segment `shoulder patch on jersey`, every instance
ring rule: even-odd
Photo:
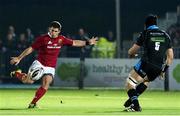
[[[58,42],[58,44],[62,44],[63,40],[62,42],[62,39],[59,39]]]

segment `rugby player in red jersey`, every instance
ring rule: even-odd
[[[10,61],[10,64],[13,65],[13,64],[18,65],[18,64],[23,58],[31,53],[35,50],[36,50],[38,54],[37,58],[32,64],[29,69],[27,75],[26,73],[22,73],[21,70],[18,70],[11,72],[11,76],[14,77],[18,78],[20,80],[24,83],[28,83],[32,84],[33,82],[42,78],[42,83],[40,87],[41,88],[38,88],[35,94],[35,96],[29,105],[28,109],[29,108],[33,108],[36,107],[36,104],[41,97],[45,94],[49,87],[54,77],[55,73],[55,69],[57,60],[60,50],[63,45],[66,45],[78,47],[82,47],[88,45],[92,45],[96,44],[97,38],[92,37],[89,41],[75,40],[73,40],[64,36],[60,35],[59,35],[61,31],[61,25],[58,21],[54,21],[50,23],[49,28],[49,32],[46,34],[42,36],[36,38],[35,42],[29,47],[23,51],[20,55],[16,57],[12,57]]]

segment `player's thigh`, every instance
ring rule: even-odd
[[[130,72],[131,78],[135,79],[138,83],[140,83],[144,81],[144,77],[143,79],[134,69]]]
[[[128,90],[132,88],[134,88],[135,89],[138,84],[144,81],[144,79],[133,69],[129,74],[127,79],[126,82],[126,89]]]

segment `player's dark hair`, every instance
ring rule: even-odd
[[[158,16],[154,15],[151,14],[147,16],[145,20],[145,24],[146,28],[147,28],[152,25],[157,25],[157,17]]]
[[[50,27],[58,28],[60,31],[62,27],[61,25],[58,21],[52,21],[49,26]]]

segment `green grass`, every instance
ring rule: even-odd
[[[139,97],[140,103],[142,107],[143,111],[141,112],[122,112],[123,108],[123,104],[127,97],[126,92],[122,90],[52,90],[50,89],[47,93],[38,103],[39,109],[26,109],[29,103],[34,95],[35,91],[34,89],[30,89],[26,90],[22,89],[0,89],[0,115],[94,115],[92,116],[99,115],[105,115],[109,116],[114,115],[156,115],[154,116],[161,115],[180,115],[180,92],[176,91],[176,92],[151,91],[150,90],[146,91],[143,95]]]

